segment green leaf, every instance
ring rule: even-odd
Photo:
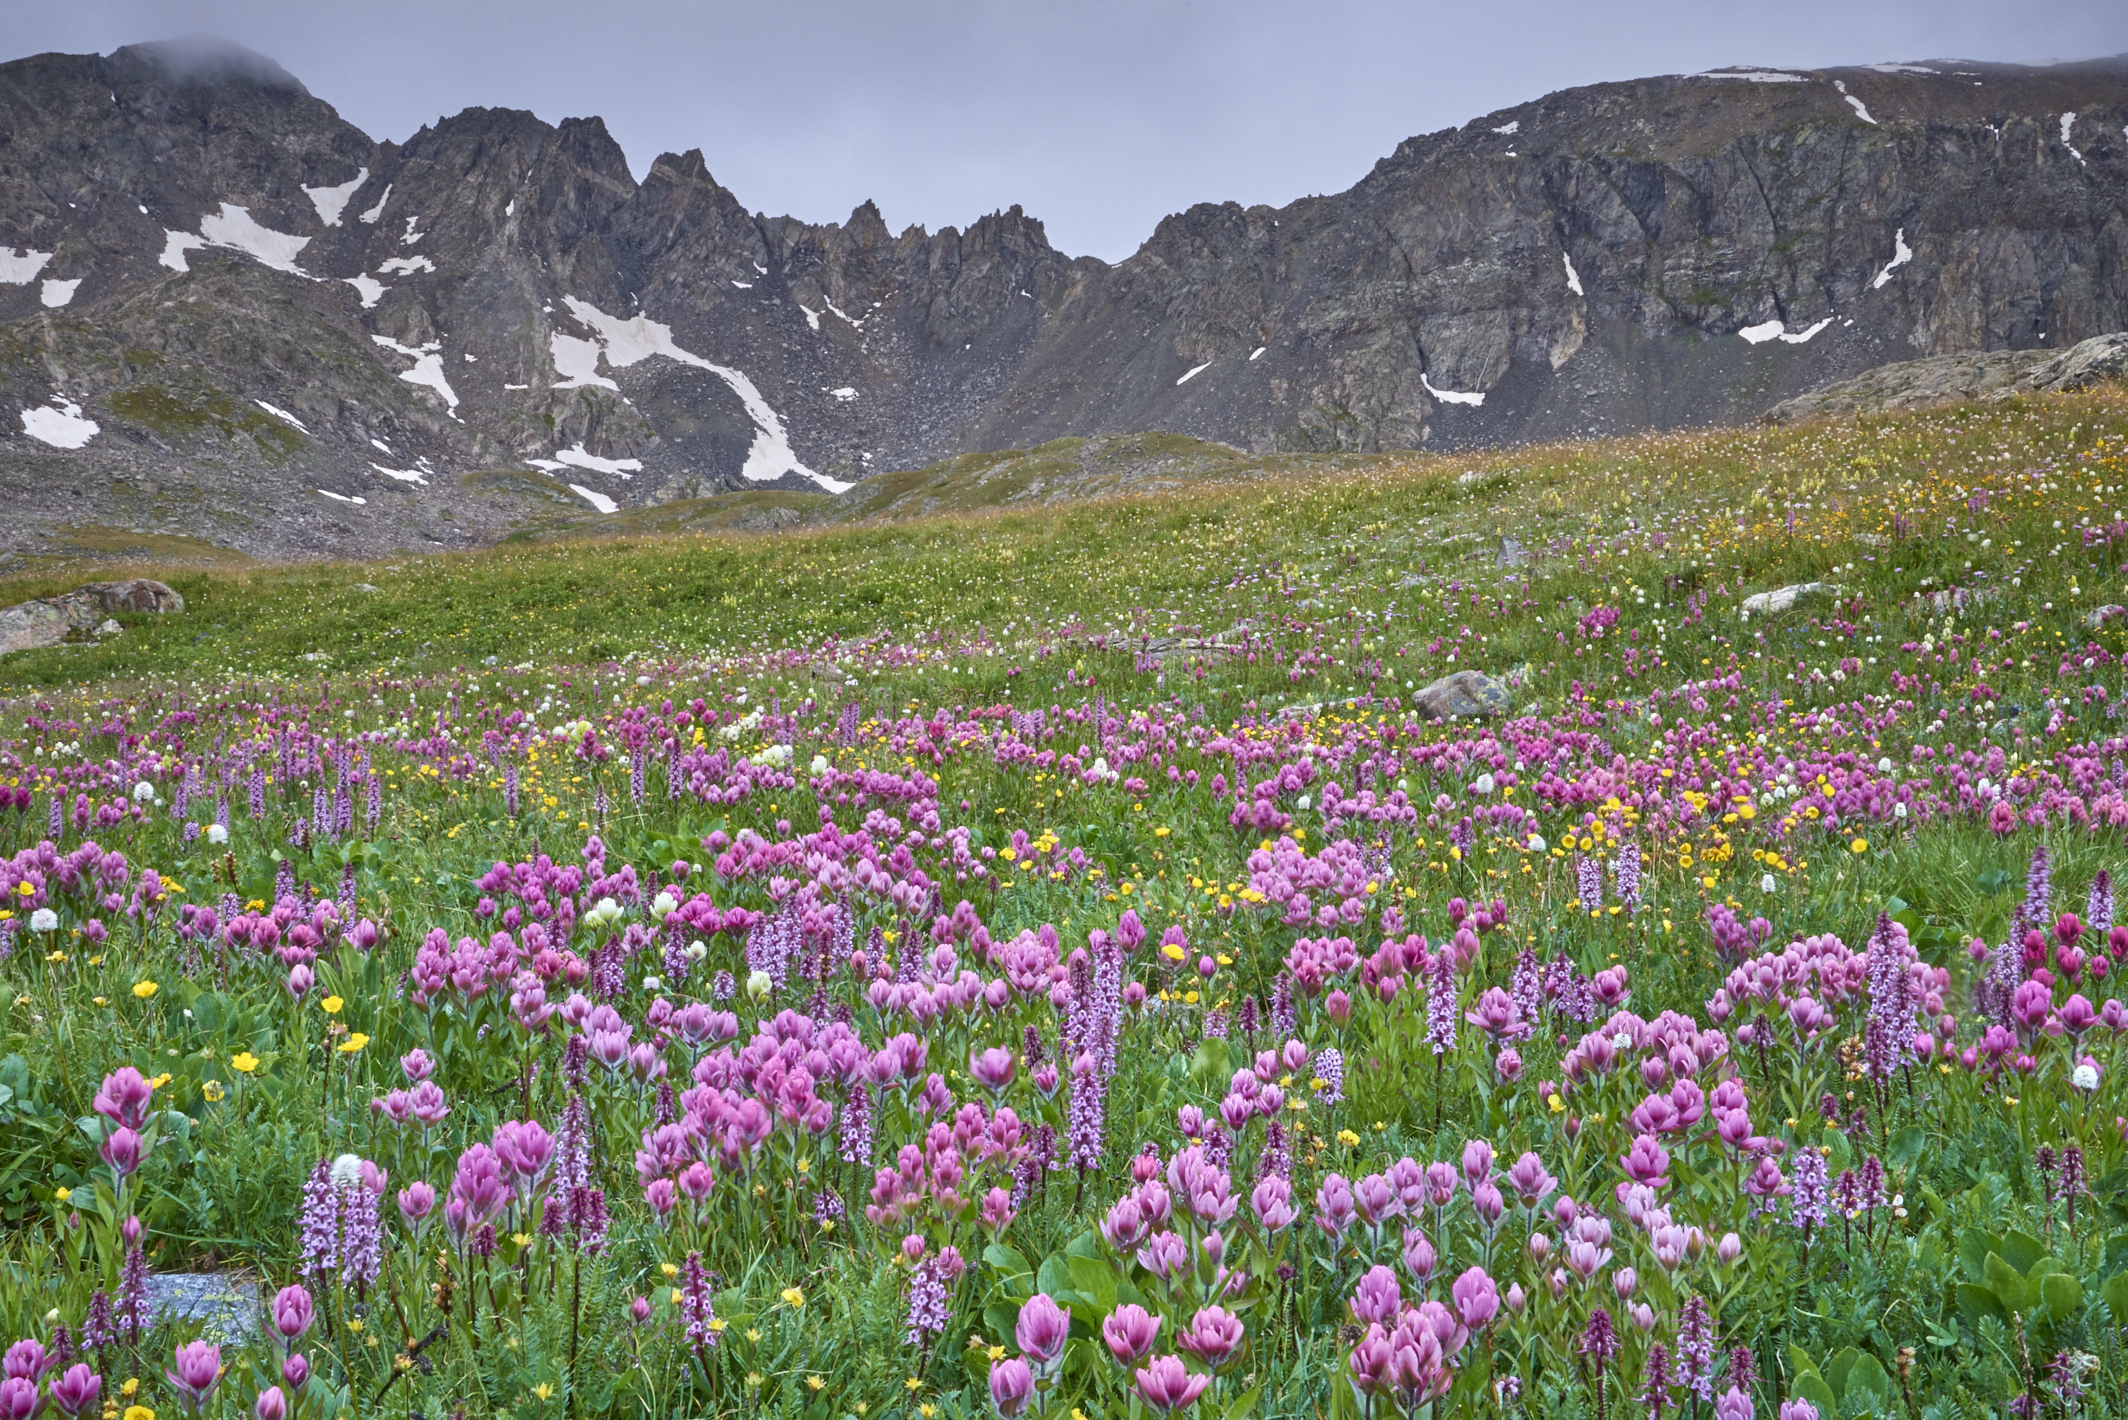
[[[1252,1413],[1260,1397],[1262,1387],[1258,1385],[1234,1400],[1225,1411],[1223,1420],[1246,1420]]]
[[[1051,1254],[1043,1260],[1038,1270],[1036,1281],[1038,1291],[1048,1295],[1055,1301],[1060,1293],[1071,1292],[1070,1276],[1066,1258],[1060,1254]]]
[[[985,1248],[982,1256],[985,1263],[1008,1278],[1021,1275],[1032,1275],[1033,1269],[1019,1249],[994,1241]]]
[[[1961,1235],[1958,1244],[1958,1255],[1961,1266],[1968,1280],[1976,1283],[1981,1280],[1986,1256],[1999,1246],[1999,1240],[1976,1227],[1966,1229]]]
[[[1983,1266],[1983,1283],[1997,1298],[2007,1311],[2021,1313],[2028,1310],[2030,1302],[2030,1287],[2023,1275],[2009,1265],[1999,1254],[1990,1253]]]
[[[1982,1317],[1992,1316],[2007,1324],[2008,1313],[1999,1297],[1988,1287],[1982,1284],[1961,1282],[1956,1285],[1954,1291],[1956,1302],[1967,1325],[1977,1333]]]
[[[1844,1397],[1849,1375],[1862,1354],[1856,1348],[1848,1347],[1829,1358],[1824,1368],[1824,1375],[1835,1397]]]
[[[1859,1352],[1848,1372],[1841,1398],[1843,1407],[1852,1409],[1859,1398],[1870,1407],[1871,1413],[1881,1413],[1889,1407],[1892,1391],[1891,1378],[1875,1355]]]
[[[1116,1303],[1117,1281],[1114,1269],[1106,1262],[1098,1259],[1082,1257],[1070,1257],[1068,1263],[1073,1290],[1093,1304],[1101,1314],[1101,1319],[1114,1310]]]
[[[2049,1316],[2057,1323],[2067,1320],[2080,1306],[2082,1299],[2082,1283],[2077,1277],[2063,1272],[2049,1272],[2039,1280],[2039,1298]]]
[[[2123,1316],[2128,1316],[2128,1271],[2117,1272],[2106,1284],[2102,1294],[2116,1326],[2121,1325]]]
[[[1919,1125],[1910,1125],[1900,1129],[1892,1136],[1888,1152],[1892,1161],[1902,1166],[1910,1165],[1921,1156],[1926,1147],[1927,1139],[1926,1131]]]
[[[1191,1078],[1200,1085],[1207,1086],[1226,1081],[1231,1075],[1228,1043],[1224,1038],[1213,1037],[1205,1039],[1194,1054],[1189,1071]]]
[[[1835,1417],[1838,1413],[1838,1403],[1830,1387],[1822,1376],[1814,1370],[1806,1374],[1800,1374],[1791,1382],[1791,1390],[1795,1396],[1808,1401],[1816,1407],[1821,1417]]]
[[[2029,1276],[2035,1263],[2048,1255],[2049,1250],[2046,1245],[2029,1234],[2018,1230],[2012,1230],[2006,1233],[1997,1250],[2007,1264],[2020,1274]]]

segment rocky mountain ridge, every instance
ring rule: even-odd
[[[392,144],[367,137],[272,62],[239,50],[143,45],[104,56],[47,55],[0,65],[0,483],[13,511],[0,545],[26,551],[69,524],[184,534],[274,557],[482,543],[545,509],[639,507],[736,488],[840,492],[874,473],[1062,438],[1167,431],[1259,453],[1468,446],[1748,419],[1778,400],[1896,359],[2058,347],[2128,325],[2128,58],[2038,69],[1962,62],[1654,78],[1566,91],[1403,144],[1349,191],[1277,208],[1206,204],[1168,218],[1126,262],[1065,257],[1017,207],[959,229],[890,231],[872,203],[830,226],[749,214],[695,152],[658,157],[639,184],[601,122],[473,108]]]

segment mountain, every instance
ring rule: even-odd
[[[1261,454],[1460,447],[1750,419],[1774,402],[1895,359],[2053,348],[2128,326],[2128,57],[2042,68],[1959,62],[1661,77],[1573,89],[1402,144],[1350,190],[1277,208],[1203,205],[1169,218],[1123,263],[1063,256],[1018,207],[958,229],[889,231],[870,202],[831,226],[749,214],[695,152],[658,157],[640,183],[600,121],[471,108],[397,144],[370,139],[270,60],[229,46],[136,45],[107,56],[44,55],[0,65],[0,488],[10,507],[0,546],[31,552],[68,526],[192,536],[261,556],[323,556],[481,543],[563,508],[641,508],[728,490],[843,491],[871,475],[1058,440],[1161,431]]]

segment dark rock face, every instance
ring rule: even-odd
[[[1017,207],[959,230],[890,232],[869,202],[834,226],[749,214],[695,153],[659,157],[639,184],[601,122],[473,108],[396,144],[374,142],[260,56],[140,45],[106,57],[47,55],[0,66],[0,490],[11,506],[0,543],[27,549],[67,522],[185,533],[271,557],[473,545],[556,510],[657,503],[744,487],[834,492],[871,474],[1061,438],[1167,430],[1259,453],[1469,446],[1753,418],[1774,402],[1897,359],[2064,348],[2128,322],[2128,59],[2032,69],[1964,63],[1650,79],[1571,90],[1403,144],[1351,190],[1274,209],[1207,204],[1169,218],[1122,264],[1063,257]]]

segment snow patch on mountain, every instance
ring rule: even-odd
[[[1776,339],[1784,343],[1797,344],[1806,343],[1832,324],[1832,317],[1826,317],[1803,330],[1796,332],[1786,332],[1783,320],[1776,319],[1742,329],[1737,333],[1750,344],[1757,344]]]
[[[617,511],[618,506],[615,500],[608,496],[574,483],[566,485],[575,493],[584,499],[602,514],[611,515]]]
[[[407,382],[428,387],[437,391],[445,399],[451,418],[458,419],[456,411],[459,399],[444,373],[439,343],[431,342],[419,348],[408,347],[387,336],[373,334],[371,338],[376,343],[415,361],[413,368],[400,373],[399,378]]]
[[[380,219],[392,192],[392,185],[389,184],[375,205],[358,215],[358,220],[364,223],[373,225]]]
[[[337,227],[348,203],[370,176],[367,166],[360,168],[356,177],[346,183],[337,186],[303,187],[303,191],[317,209],[321,222],[328,227]]]
[[[557,331],[550,334],[550,351],[559,380],[556,387],[561,389],[595,386],[618,390],[617,383],[597,372],[601,349],[597,341],[570,336]]]
[[[1761,83],[1800,83],[1808,81],[1808,76],[1777,71],[1754,70],[1750,71],[1712,71],[1700,73],[1689,77],[1713,79],[1737,79]]]
[[[757,431],[740,474],[750,482],[772,482],[795,473],[831,493],[846,492],[851,484],[811,470],[794,453],[782,418],[743,372],[717,364],[681,348],[673,340],[670,327],[641,314],[626,318],[611,315],[574,295],[563,299],[576,321],[592,331],[609,367],[623,369],[656,355],[709,371],[719,377],[738,395]],[[579,366],[580,382],[613,385],[596,374],[596,356]],[[552,341],[558,352],[565,337],[556,334]],[[557,372],[568,373],[557,358]]]
[[[42,305],[48,308],[63,308],[71,302],[83,279],[77,278],[66,280],[47,278],[42,284],[40,297]]]
[[[2084,157],[2071,141],[2072,132],[2078,115],[2073,112],[2065,112],[2060,115],[2060,142],[2081,165],[2088,166]]]
[[[202,249],[207,245],[206,241],[196,235],[166,229],[166,245],[159,258],[160,264],[180,273],[189,271],[186,254],[190,250]]]
[[[255,405],[262,410],[296,428],[307,436],[312,432],[293,414],[263,400],[254,399]]]
[[[609,459],[590,454],[580,442],[570,448],[557,451],[553,461],[532,460],[533,465],[543,467],[549,472],[556,472],[563,467],[577,467],[588,471],[628,478],[641,471],[643,466],[639,459]]]
[[[1445,403],[1469,405],[1473,407],[1482,406],[1486,396],[1481,392],[1463,392],[1442,390],[1432,386],[1426,374],[1422,372],[1421,377],[1422,386],[1430,396]]]
[[[52,259],[53,253],[33,250],[17,251],[10,247],[0,247],[0,283],[11,284],[26,284],[37,276],[47,263]]]
[[[66,449],[78,449],[86,445],[101,429],[94,421],[82,417],[81,406],[56,395],[53,404],[22,411],[21,418],[25,433],[51,446]]]
[[[1903,240],[1903,226],[1895,232],[1895,248],[1893,257],[1877,274],[1871,284],[1871,289],[1882,288],[1891,278],[1892,272],[1912,259],[1914,252]]]
[[[382,294],[389,289],[368,275],[364,274],[342,280],[355,287],[361,297],[360,304],[363,309],[374,308]]]
[[[380,274],[392,274],[422,272],[434,273],[436,268],[433,262],[425,256],[390,258],[381,263],[378,269]]]
[[[1859,97],[1849,94],[1843,81],[1835,81],[1835,88],[1855,111],[1861,120],[1874,126],[1880,126],[1872,116],[1864,103]]]
[[[241,250],[270,268],[304,276],[296,264],[296,258],[311,239],[277,232],[258,223],[246,207],[223,202],[219,213],[201,218],[199,234],[207,244]]]

